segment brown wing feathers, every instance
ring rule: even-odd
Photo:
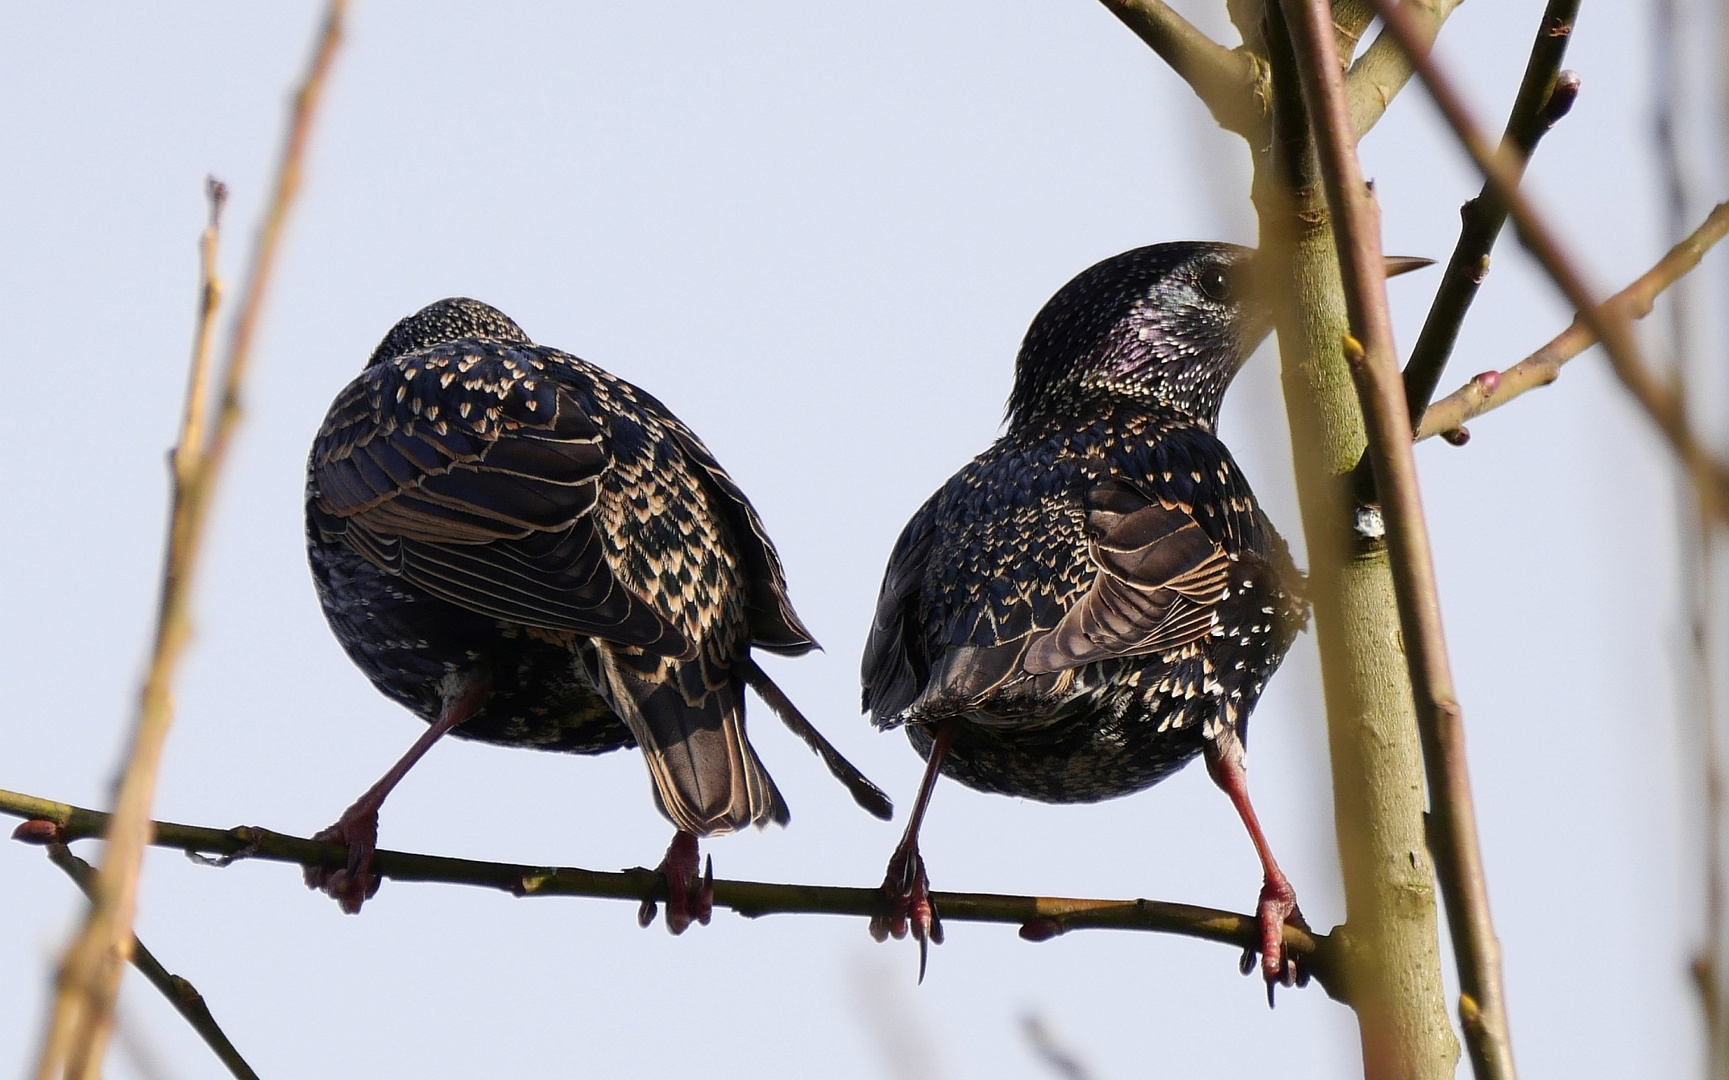
[[[1034,641],[1022,664],[1032,674],[1045,674],[1112,657],[1140,655],[1177,648],[1210,633],[1213,607],[1228,589],[1229,561],[1222,548],[1205,533],[1187,506],[1149,498],[1122,480],[1108,480],[1094,486],[1086,496],[1092,555],[1099,568],[1093,585],[1053,630]]]

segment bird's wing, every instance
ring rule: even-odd
[[[432,595],[486,616],[552,631],[570,631],[669,656],[689,656],[694,650],[684,635],[614,577],[593,520],[600,479],[611,466],[603,430],[570,389],[551,377],[526,353],[469,343],[460,348],[430,350],[371,367],[337,398],[315,443],[310,464],[308,502],[311,524],[331,539],[339,539],[381,568]]]
[[[699,476],[708,487],[715,507],[724,516],[737,543],[748,591],[747,609],[753,646],[788,656],[802,655],[818,645],[794,610],[789,600],[783,566],[762,522],[746,496],[694,433],[668,414],[663,421],[676,438],[687,459],[699,467]]]
[[[1111,658],[1150,654],[1176,649],[1208,636],[1214,628],[1213,607],[1228,595],[1230,561],[1222,545],[1210,537],[1194,516],[1194,508],[1171,499],[1150,496],[1126,481],[1110,478],[1092,486],[1085,496],[1091,554],[1098,570],[1091,588],[1069,609],[1055,628],[1033,640],[1021,664],[1029,674],[1048,674]]]
[[[919,696],[929,674],[929,661],[922,648],[920,631],[912,623],[912,605],[921,588],[935,537],[929,503],[906,526],[895,544],[884,577],[861,664],[862,706],[878,725],[889,725]]]

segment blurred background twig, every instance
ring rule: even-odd
[[[303,160],[323,88],[341,36],[344,0],[332,0],[315,44],[310,65],[296,97],[269,207],[259,234],[234,331],[224,359],[217,413],[208,421],[212,325],[222,290],[214,261],[223,187],[210,184],[211,218],[201,244],[203,280],[184,423],[172,461],[172,509],[154,643],[116,799],[116,805],[88,919],[62,960],[54,1002],[34,1074],[38,1080],[94,1080],[100,1073],[123,967],[135,941],[132,930],[143,851],[149,840],[151,809],[166,739],[173,720],[173,683],[191,633],[190,601],[214,490],[241,418],[241,397],[254,339],[288,212],[298,189]]]
[[[130,961],[189,1023],[237,1080],[258,1080],[258,1076],[237,1050],[215,1020],[202,996],[188,980],[169,972],[143,944],[135,938]],[[62,843],[55,841],[47,845],[48,858],[62,870],[89,896],[94,897],[96,872],[88,863],[73,853]]]

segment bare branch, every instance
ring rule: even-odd
[[[1413,68],[1395,39],[1390,39],[1384,28],[1370,46],[1352,65],[1346,81],[1346,90],[1354,136],[1359,139],[1376,125],[1389,105],[1413,74]],[[1462,0],[1407,0],[1416,11],[1410,18],[1426,47],[1434,41],[1444,23]],[[1372,0],[1375,6],[1381,6],[1378,0]]]
[[[173,458],[173,507],[154,644],[119,789],[116,812],[86,925],[64,955],[58,975],[54,1005],[34,1074],[38,1080],[96,1080],[113,1024],[113,1007],[124,964],[134,946],[132,928],[142,854],[149,837],[150,814],[162,752],[173,717],[172,685],[191,632],[189,602],[214,486],[240,418],[240,398],[254,333],[278,247],[281,229],[298,184],[302,158],[325,79],[341,35],[343,0],[331,0],[309,69],[297,95],[289,133],[224,368],[220,408],[206,439],[210,327],[221,291],[214,269],[216,215],[221,203],[221,185],[211,186],[212,219],[201,244],[204,280],[183,427]]]
[[[1147,900],[1103,900],[974,893],[932,893],[946,921],[1016,924],[1026,940],[1041,941],[1072,930],[1106,928],[1170,933],[1245,948],[1258,943],[1257,921],[1253,916],[1184,904]],[[473,885],[503,890],[518,896],[571,896],[640,901],[667,899],[664,876],[641,868],[617,872],[498,863],[380,850],[373,865],[377,874],[397,880]],[[347,848],[246,826],[224,830],[153,821],[152,844],[225,865],[244,858],[334,869],[347,864]],[[713,903],[749,917],[787,913],[871,916],[881,910],[881,889],[716,880]],[[0,813],[26,819],[13,838],[36,843],[68,843],[104,835],[111,817],[106,814],[0,789]],[[1330,937],[1285,925],[1285,948],[1300,958],[1332,997],[1347,1001]]]
[[[1490,253],[1507,218],[1507,209],[1488,185],[1462,208],[1463,228],[1405,370],[1404,381],[1411,412],[1411,424],[1416,425],[1434,394],[1465,317],[1488,270]],[[1500,153],[1508,158],[1521,178],[1533,151],[1544,134],[1571,108],[1579,89],[1578,76],[1560,71],[1580,0],[1549,0],[1502,138]]]
[[[1383,507],[1392,573],[1431,796],[1432,850],[1449,917],[1461,987],[1460,1012],[1477,1080],[1513,1080],[1515,1075],[1503,1002],[1499,949],[1491,919],[1464,750],[1462,716],[1455,697],[1415,467],[1408,410],[1398,372],[1386,295],[1378,209],[1362,174],[1327,0],[1282,0],[1295,49],[1334,227],[1349,317],[1356,336],[1345,336],[1343,352],[1359,391],[1370,456]]]
[[[135,938],[131,962],[187,1021],[238,1080],[260,1080],[216,1022],[202,996],[190,982],[169,972],[140,941]],[[87,862],[72,853],[62,842],[49,842],[47,849],[49,859],[64,871],[89,896],[94,898],[96,872]]]
[[[1433,403],[1425,413],[1414,437],[1420,441],[1440,434],[1456,442],[1465,422],[1506,404],[1529,391],[1551,384],[1558,376],[1562,365],[1600,340],[1582,318],[1576,318],[1570,327],[1525,359],[1504,371],[1480,374],[1445,398]],[[1636,281],[1603,303],[1636,320],[1651,313],[1656,297],[1697,266],[1707,251],[1729,234],[1729,202],[1717,205],[1703,223]]]
[[[1510,162],[1490,147],[1450,80],[1443,75],[1428,51],[1420,29],[1404,10],[1412,1],[1396,5],[1394,0],[1376,0],[1387,29],[1412,58],[1413,65],[1450,126],[1509,208],[1522,243],[1539,261],[1607,351],[1615,373],[1679,455],[1708,514],[1719,519],[1729,515],[1729,466],[1716,459],[1692,429],[1679,389],[1659,378],[1645,363],[1627,313],[1613,306],[1599,304],[1554,230],[1517,188],[1518,177]]]
[[[1232,49],[1215,42],[1162,0],[1100,0],[1103,4],[1160,56],[1192,88],[1223,129],[1240,134],[1257,146],[1264,142],[1267,122],[1265,64],[1247,49]]]

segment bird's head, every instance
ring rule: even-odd
[[[493,307],[469,298],[455,297],[440,300],[399,321],[380,343],[367,363],[368,367],[407,353],[467,338],[527,345],[532,343],[526,334],[509,318]]]
[[[1138,248],[1099,262],[1064,285],[1035,317],[1020,349],[1008,412],[1010,425],[1075,407],[1084,399],[1101,397],[1134,398],[1189,416],[1213,428],[1227,386],[1271,326],[1270,308],[1254,300],[1249,278],[1254,251],[1238,245],[1206,242],[1173,242]]]

